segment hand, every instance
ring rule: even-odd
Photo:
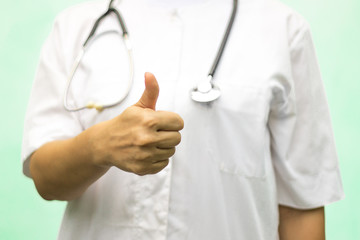
[[[125,171],[132,172],[138,175],[154,174],[159,172],[168,165],[169,159],[175,152],[175,147],[180,143],[181,139],[180,130],[183,129],[184,123],[181,117],[175,113],[163,111],[156,111],[155,108],[159,92],[159,87],[154,75],[150,73],[145,73],[145,90],[142,96],[138,102],[125,110],[122,114],[108,121],[93,126],[89,147],[96,165],[109,167],[114,166],[119,168]]]

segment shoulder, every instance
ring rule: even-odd
[[[65,21],[76,20],[80,21],[84,19],[90,18],[95,14],[102,13],[107,10],[108,5],[107,1],[101,0],[92,0],[94,1],[90,1],[77,4],[69,7],[65,9],[58,14],[56,18],[57,21]]]
[[[283,3],[278,0],[264,0],[261,6],[261,10],[265,17],[272,18],[272,19],[280,21],[284,21],[290,23],[295,27],[300,27],[304,25],[307,25],[307,22],[305,18],[295,10]]]
[[[54,28],[59,28],[60,32],[65,33],[70,30],[78,31],[86,27],[86,25],[92,24],[99,16],[105,12],[108,6],[107,1],[101,0],[93,0],[95,1],[90,1],[74,5],[65,9],[58,14],[55,19],[54,24]]]
[[[289,42],[293,42],[295,38],[304,33],[310,31],[310,27],[307,21],[303,16],[293,9],[278,0],[265,0],[261,11],[262,11],[264,17],[264,21],[268,23],[268,27],[275,30],[281,28],[287,32]]]
[[[107,10],[108,6],[108,2],[103,0],[95,0],[77,4],[67,8],[59,13],[54,20],[52,30],[50,34],[50,39],[54,42],[56,42],[57,49],[61,49],[61,53],[66,56],[69,56],[70,60],[74,58],[73,54],[78,51],[81,46],[81,43],[84,42],[90,32],[93,25],[97,18],[103,14]]]
[[[285,46],[290,46],[299,39],[307,32],[310,32],[309,24],[305,18],[293,9],[278,0],[243,0],[241,4],[239,1],[239,16],[244,15],[238,19],[239,25],[246,24],[252,28],[252,32],[256,33],[258,37],[263,39],[263,43],[269,45],[273,48],[277,46],[281,48]]]

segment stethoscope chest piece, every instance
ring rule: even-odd
[[[212,76],[210,75],[204,80],[200,81],[196,87],[191,90],[191,97],[193,101],[204,103],[211,102],[217,99],[221,96],[221,92],[219,87],[215,85],[212,81]]]
[[[231,16],[224,36],[217,54],[207,78],[199,82],[196,87],[191,90],[191,99],[197,102],[206,103],[211,102],[217,99],[221,96],[221,92],[219,87],[215,85],[213,81],[213,77],[215,74],[216,70],[221,58],[232,27],[236,15],[238,0],[233,0],[233,8]]]

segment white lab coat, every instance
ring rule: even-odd
[[[239,2],[238,14],[215,79],[223,95],[210,105],[193,102],[188,94],[197,81],[206,77],[224,33],[232,7],[232,0],[201,0],[177,5],[165,4],[159,0],[124,0],[115,4],[126,21],[134,47],[135,69],[135,82],[128,96],[119,106],[99,112],[92,110],[70,113],[64,110],[62,99],[66,81],[75,58],[95,21],[107,8],[107,1],[88,2],[67,9],[57,17],[52,32],[44,45],[26,116],[22,158],[24,162],[24,173],[29,176],[28,158],[37,148],[49,141],[71,138],[93,125],[116,116],[139,99],[144,89],[143,75],[145,71],[153,72],[159,81],[160,93],[157,109],[178,112],[185,121],[181,142],[169,166],[158,174],[141,177],[113,168],[95,183],[78,199],[68,203],[58,239],[119,239],[216,240],[221,239],[274,240],[278,238],[278,204],[303,209],[320,207],[341,199],[343,194],[330,118],[325,94],[308,25],[298,14],[274,0],[243,0]],[[120,42],[108,44],[114,39],[104,37],[93,49],[85,59],[73,81],[69,96],[70,104],[82,104],[94,98],[116,99],[128,78],[128,60]],[[99,32],[109,29],[120,29],[113,15],[101,25]]]

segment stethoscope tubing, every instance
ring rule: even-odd
[[[72,112],[79,111],[87,108],[89,109],[94,108],[100,111],[106,108],[114,107],[122,102],[126,98],[130,91],[133,83],[134,75],[134,60],[132,48],[132,44],[130,40],[126,25],[120,13],[116,9],[112,7],[113,0],[111,0],[107,11],[103,14],[96,20],[92,29],[89,35],[85,41],[80,51],[80,52],[76,58],[67,81],[65,89],[63,103],[64,107],[67,111]],[[118,33],[116,30],[109,31],[99,34],[95,37],[95,33],[99,25],[104,18],[111,13],[115,14],[122,30],[122,36],[128,55],[129,65],[129,79],[126,90],[119,100],[113,103],[102,105],[91,102],[87,103],[86,105],[81,107],[77,107],[69,106],[67,101],[68,95],[72,80],[73,79],[77,69],[78,68],[87,48],[89,48],[92,42],[93,42],[98,38],[105,34],[114,33]]]
[[[70,75],[67,81],[64,94],[63,104],[66,110],[72,112],[79,111],[87,108],[89,109],[94,108],[100,111],[106,108],[114,107],[122,102],[126,98],[130,91],[133,83],[134,75],[134,60],[131,42],[127,35],[123,36],[124,43],[128,54],[128,58],[130,66],[129,67],[129,77],[128,81],[127,88],[124,93],[119,99],[119,100],[113,103],[109,104],[101,105],[91,102],[90,102],[85,105],[81,107],[73,107],[69,106],[68,102],[67,102],[69,90],[76,71],[79,66],[82,59],[86,51],[96,39],[101,37],[106,34],[114,33],[115,34],[119,34],[119,32],[115,30],[108,31],[99,34],[89,40],[87,44],[83,46],[74,62],[73,66],[71,70]]]
[[[238,3],[238,0],[233,0],[233,7],[230,19],[226,29],[225,33],[218,51],[212,66],[208,74],[209,75],[213,78],[217,69],[217,68],[222,56],[230,34],[236,16]]]
[[[109,108],[120,104],[127,96],[130,91],[133,82],[134,74],[134,61],[131,42],[129,38],[129,34],[125,23],[119,11],[114,8],[113,5],[114,0],[110,0],[107,11],[96,20],[92,29],[89,35],[85,41],[80,52],[75,61],[66,84],[63,103],[66,110],[72,112],[82,110],[88,108],[94,108],[100,111],[105,108]],[[126,49],[127,49],[130,66],[129,67],[130,75],[129,80],[125,94],[117,101],[111,104],[101,105],[93,103],[89,103],[82,107],[73,107],[69,106],[67,101],[69,89],[73,78],[84,54],[91,42],[98,38],[100,34],[98,36],[94,36],[99,25],[104,18],[111,13],[115,14],[122,30],[122,34]],[[210,102],[215,100],[220,97],[221,93],[220,88],[213,83],[213,79],[221,59],[231,31],[236,16],[238,4],[238,0],[233,0],[233,6],[231,15],[225,32],[218,51],[207,77],[203,80],[198,82],[197,86],[192,89],[191,94],[192,99],[197,102]]]

